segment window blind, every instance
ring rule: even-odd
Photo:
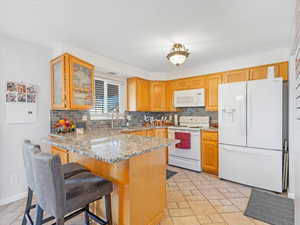
[[[107,112],[113,112],[115,110],[119,111],[120,105],[120,94],[119,96],[120,91],[120,87],[119,85],[111,84],[108,83],[107,86]]]
[[[121,85],[114,82],[112,82],[105,80],[95,79],[95,92],[94,107],[90,111],[93,115],[97,116],[105,117],[104,113],[105,114],[108,113],[112,113],[114,110],[121,111],[121,98],[120,94],[121,90]]]
[[[94,108],[92,110],[93,112],[104,113],[105,111],[105,93],[104,86],[105,88],[104,81],[100,80],[95,80],[95,93]]]

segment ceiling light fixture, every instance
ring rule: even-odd
[[[183,64],[186,60],[186,59],[189,55],[190,54],[188,49],[186,49],[184,45],[179,43],[175,43],[169,54],[167,55],[167,59],[173,64],[177,66],[179,66]]]

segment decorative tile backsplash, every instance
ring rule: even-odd
[[[218,112],[208,112],[203,108],[181,108],[181,112],[126,112],[125,115],[130,115],[131,117],[130,126],[142,125],[144,121],[144,115],[152,117],[155,119],[160,119],[164,116],[167,116],[176,114],[180,116],[210,116],[211,121],[218,121]],[[110,127],[111,125],[111,120],[91,120],[90,115],[88,110],[52,110],[50,114],[51,118],[51,130],[56,122],[60,119],[69,118],[67,119],[72,120],[76,123],[82,121],[82,118],[85,114],[88,118],[86,125],[87,127],[93,129],[93,128]],[[125,124],[125,120],[114,120],[114,125],[117,127]]]

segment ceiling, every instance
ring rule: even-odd
[[[81,1],[77,0],[28,0],[24,1],[10,0],[1,0],[0,15],[0,33],[45,45],[53,46],[59,43],[65,43],[91,52],[135,67],[150,72],[161,72],[168,73],[175,72],[179,69],[166,60],[166,55],[174,42],[182,42],[191,52],[189,59],[180,69],[188,69],[210,62],[249,53],[289,47],[294,7],[294,0],[193,0],[186,1],[178,0],[110,0],[106,1],[96,0]]]

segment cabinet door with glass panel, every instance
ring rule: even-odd
[[[68,94],[68,89],[69,85],[67,82],[67,78],[65,74],[65,70],[66,60],[65,54],[52,60],[50,66],[51,64],[51,88],[52,94],[51,92],[52,102],[52,109],[64,109],[68,107],[69,107]]]
[[[89,109],[91,108],[93,104],[92,99],[93,101],[94,89],[93,90],[94,82],[94,66],[90,64],[72,56],[70,56],[70,61],[69,59],[70,65],[70,105],[72,109]]]
[[[52,93],[52,109],[89,109],[93,106],[94,82],[94,66],[84,61],[77,58],[66,53],[63,55],[56,58],[51,61],[51,71]]]

